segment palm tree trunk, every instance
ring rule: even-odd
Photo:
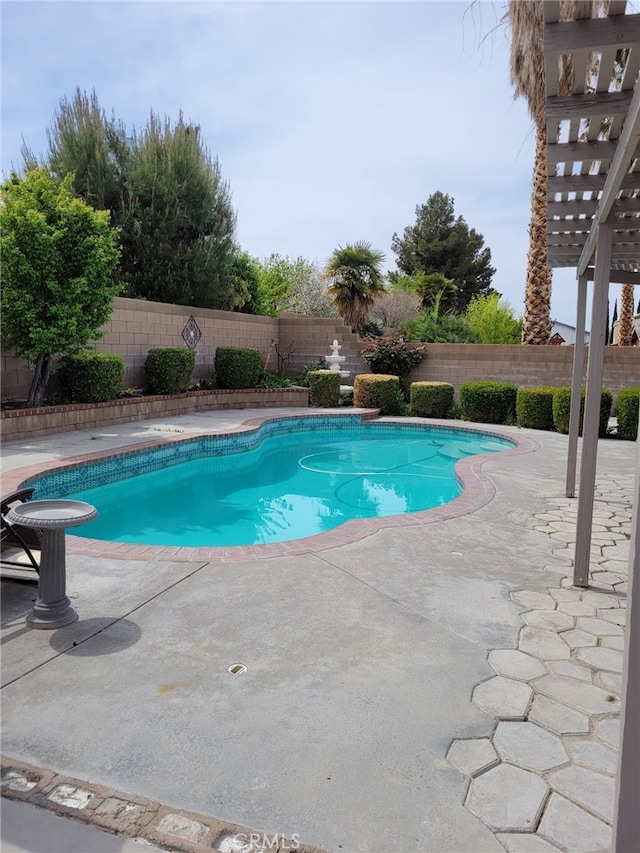
[[[623,284],[621,288],[621,303],[618,342],[619,346],[632,346],[632,329],[634,301],[634,286],[629,284]]]
[[[527,276],[525,291],[525,302],[522,333],[522,343],[539,345],[549,343],[551,324],[550,314],[552,274],[547,262],[546,228],[547,206],[547,185],[546,154],[547,136],[545,123],[541,123],[537,128],[535,161],[531,207],[531,219],[529,233],[529,246]]]

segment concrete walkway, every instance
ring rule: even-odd
[[[532,438],[541,445],[533,453],[486,458],[482,471],[496,487],[492,499],[475,512],[443,521],[386,528],[355,542],[295,555],[217,563],[119,560],[70,554],[67,586],[80,621],[54,632],[28,630],[23,623],[35,590],[18,584],[2,583],[4,793],[91,821],[108,797],[132,807],[141,799],[155,804],[157,818],[127,831],[167,849],[249,850],[245,828],[256,832],[254,851],[276,838],[282,850],[293,842],[336,851],[569,851],[583,853],[608,848],[619,703],[619,673],[634,443],[600,441],[597,510],[592,567],[596,588],[584,593],[569,588],[575,503],[563,498],[567,437],[506,427],[499,431]],[[144,422],[91,433],[72,433],[3,446],[4,471],[47,462],[165,435],[231,428],[266,411],[245,410]],[[74,805],[57,802],[63,781]],[[94,806],[79,806],[83,783]],[[236,662],[247,666],[243,675],[228,673]],[[39,777],[30,791],[18,780]]]

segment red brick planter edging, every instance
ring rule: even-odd
[[[303,407],[308,405],[308,388],[293,386],[286,388],[235,390],[213,390],[191,391],[173,395],[158,395],[128,398],[93,404],[73,404],[24,409],[0,411],[1,441],[20,440],[75,430],[98,428],[153,418],[174,416],[210,410],[274,407]]]

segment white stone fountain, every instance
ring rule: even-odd
[[[325,356],[325,360],[328,364],[331,371],[339,372],[342,379],[345,380],[350,376],[350,371],[341,370],[341,365],[346,359],[346,357],[338,354],[342,347],[335,338],[331,346],[332,353],[328,356]],[[345,384],[340,386],[340,390],[342,394],[350,393],[353,389],[353,387]]]

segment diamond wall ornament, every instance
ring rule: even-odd
[[[201,331],[193,316],[191,316],[187,322],[182,332],[183,339],[188,348],[195,349],[202,335]]]

